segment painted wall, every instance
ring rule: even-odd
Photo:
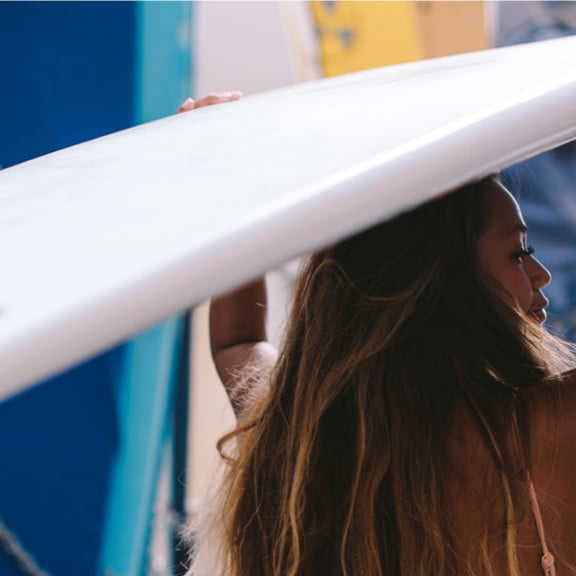
[[[315,20],[324,76],[330,76],[383,66],[482,49],[488,47],[485,11],[485,3],[476,1],[408,1],[380,2],[344,0],[311,2],[310,6]]]
[[[97,566],[111,474],[119,441],[116,413],[117,375],[124,357],[121,347],[0,405],[0,434],[3,438],[0,481],[0,513],[6,524],[37,564],[51,573],[61,575],[94,574]],[[135,4],[124,4],[114,7],[104,3],[0,2],[0,165],[7,166],[98,136],[133,125],[134,83],[130,72],[134,67]],[[0,573],[4,576],[20,573],[11,557],[0,549]]]
[[[160,343],[175,337],[162,326],[138,339],[101,355],[1,404],[0,517],[36,568],[60,576],[95,575],[100,567],[118,576],[140,576],[147,558],[148,512],[155,489],[156,469],[151,437],[156,442],[166,425],[160,422],[129,425],[125,417],[134,401],[134,388],[128,401],[124,384],[139,364],[155,391],[166,383],[168,369],[157,370],[148,362],[161,356]],[[190,4],[178,2],[71,2],[0,2],[0,165],[4,167],[173,112],[190,89],[190,17],[185,17]],[[0,575],[7,576],[22,574],[17,561],[0,543]],[[121,546],[115,550],[108,543],[121,541],[112,530],[122,530]],[[137,502],[138,516],[132,515],[127,502]],[[110,494],[121,494],[110,508]],[[152,393],[144,404],[155,402]]]

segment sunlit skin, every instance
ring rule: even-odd
[[[551,274],[535,257],[527,239],[527,228],[518,204],[512,195],[503,187],[498,185],[490,187],[484,198],[484,208],[488,225],[478,243],[478,252],[480,261],[485,271],[499,282],[502,286],[515,300],[520,308],[541,325],[545,320],[548,301],[541,290],[551,281]]]

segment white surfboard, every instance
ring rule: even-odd
[[[5,398],[216,293],[225,291],[289,259],[370,226],[476,177],[481,177],[576,137],[576,37],[405,65],[306,84],[158,121],[64,150],[0,172],[0,398]]]

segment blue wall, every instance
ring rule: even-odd
[[[0,2],[0,166],[5,167],[60,148],[131,126],[135,120],[135,84],[134,80],[136,16],[137,2]]]
[[[88,576],[98,573],[99,567],[128,566],[126,576],[138,576],[142,570],[142,559],[134,559],[134,554],[144,555],[147,534],[149,501],[155,491],[160,436],[166,434],[165,423],[169,409],[171,366],[158,370],[156,379],[149,385],[167,387],[160,395],[166,405],[153,427],[148,421],[136,424],[149,432],[143,437],[150,449],[149,462],[139,454],[135,465],[147,467],[146,490],[141,492],[139,510],[145,510],[133,538],[125,537],[133,548],[106,552],[114,538],[103,529],[122,525],[122,530],[134,530],[122,508],[122,491],[133,484],[138,491],[137,469],[127,464],[125,430],[135,431],[125,419],[133,408],[126,405],[125,378],[139,371],[147,374],[147,362],[156,363],[156,350],[162,345],[164,357],[178,341],[178,331],[171,322],[140,339],[110,351],[0,405],[0,517],[42,569],[56,576]],[[189,6],[182,2],[0,2],[0,168],[173,112],[189,91]],[[15,576],[22,573],[0,544],[0,576]],[[158,390],[138,402],[144,407],[159,401]],[[127,365],[138,357],[138,366]]]

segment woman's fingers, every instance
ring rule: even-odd
[[[197,108],[228,102],[238,100],[242,96],[242,92],[228,92],[226,93],[222,93],[212,94],[204,97],[196,101],[194,107]]]
[[[228,92],[224,93],[219,93],[206,96],[195,101],[191,98],[186,99],[177,110],[178,113],[189,111],[194,109],[213,105],[237,100],[242,96],[242,92]]]
[[[177,111],[177,113],[181,113],[187,111],[193,110],[195,106],[195,101],[191,98],[187,98],[180,106]]]

